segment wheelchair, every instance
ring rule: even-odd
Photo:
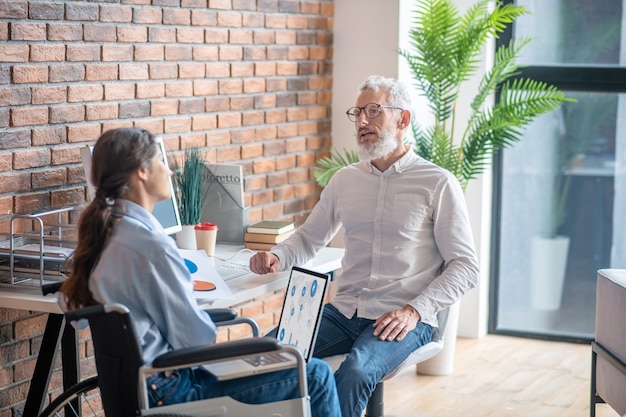
[[[231,341],[205,346],[190,347],[169,352],[156,358],[150,366],[143,363],[141,352],[128,309],[123,304],[107,304],[88,307],[64,313],[68,321],[88,320],[95,354],[97,376],[82,381],[62,393],[47,406],[38,417],[66,416],[97,416],[101,409],[107,417],[155,416],[164,417],[211,417],[215,416],[248,417],[274,416],[279,417],[311,417],[310,402],[306,377],[306,363],[299,350],[291,346],[285,345],[272,338],[260,338],[257,324],[251,319],[237,316],[235,311],[228,309],[213,309],[207,310],[214,322],[220,327],[247,323],[252,329],[253,338]],[[229,397],[219,397],[153,408],[149,408],[145,378],[152,373],[198,366],[208,363],[260,355],[279,351],[295,356],[299,387],[299,396],[292,399],[260,404],[246,404]]]

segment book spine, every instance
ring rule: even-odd
[[[286,232],[278,235],[270,234],[250,233],[246,233],[244,237],[245,241],[253,242],[266,243],[278,243],[283,241],[287,239],[291,235],[295,232],[295,229]]]
[[[265,234],[278,235],[286,232],[290,230],[293,230],[293,227],[284,229],[274,229],[266,228],[248,227],[247,229],[247,233]]]
[[[249,249],[256,250],[265,250],[263,251],[269,250],[275,246],[277,244],[273,243],[269,243],[249,242],[245,242],[245,247]]]

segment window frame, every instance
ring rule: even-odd
[[[535,65],[530,65],[520,69],[518,77],[528,77],[551,84],[564,91],[626,93],[626,67],[612,66],[604,64],[596,66],[590,65],[568,65],[563,66],[551,65],[547,66]],[[589,343],[593,338],[574,336],[554,335],[498,328],[498,322],[499,302],[498,297],[500,285],[500,240],[502,217],[502,190],[503,154],[504,150],[496,153],[493,159],[492,202],[492,227],[491,232],[489,305],[488,324],[487,331],[491,334],[507,335],[539,339],[565,341],[579,343]],[[513,36],[515,22],[506,29],[496,41],[495,48],[509,43]],[[504,0],[504,4],[514,4],[514,0]],[[496,94],[496,101],[500,98]]]

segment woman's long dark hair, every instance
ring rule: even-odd
[[[125,194],[132,174],[141,167],[148,167],[157,150],[155,137],[146,130],[134,128],[120,128],[107,131],[97,140],[93,150],[91,176],[92,182],[97,191],[94,200],[82,211],[78,225],[78,242],[72,258],[70,276],[62,285],[61,291],[65,296],[68,308],[73,309],[97,304],[89,288],[89,280],[91,272],[105,247],[112,232],[115,222],[113,211],[117,199]]]

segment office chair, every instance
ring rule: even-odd
[[[384,376],[379,382],[370,397],[366,408],[365,417],[384,417],[384,381],[391,379],[408,366],[423,362],[433,357],[443,349],[445,328],[448,322],[449,310],[455,306],[451,306],[439,312],[437,316],[439,326],[433,330],[431,341],[415,350],[399,365]],[[335,372],[345,358],[347,354],[342,354],[323,358],[331,367]]]
[[[150,366],[143,363],[140,349],[128,309],[122,304],[95,305],[66,313],[66,318],[71,321],[85,319],[89,321],[94,349],[98,382],[103,407],[106,415],[120,417],[143,416],[163,416],[172,415],[196,417],[225,416],[242,417],[272,416],[281,417],[311,417],[304,359],[297,349],[270,338],[252,338],[175,350],[157,357]],[[262,404],[245,404],[228,397],[221,397],[153,408],[149,407],[145,378],[151,373],[197,366],[211,362],[216,362],[266,353],[273,351],[281,351],[291,354],[297,358],[297,364],[300,396],[294,399]],[[258,336],[258,329],[251,319],[229,317],[230,310],[220,309],[224,311],[210,312],[215,321],[221,321],[220,325],[246,323],[253,327],[253,335]],[[219,318],[215,314],[224,314]]]

